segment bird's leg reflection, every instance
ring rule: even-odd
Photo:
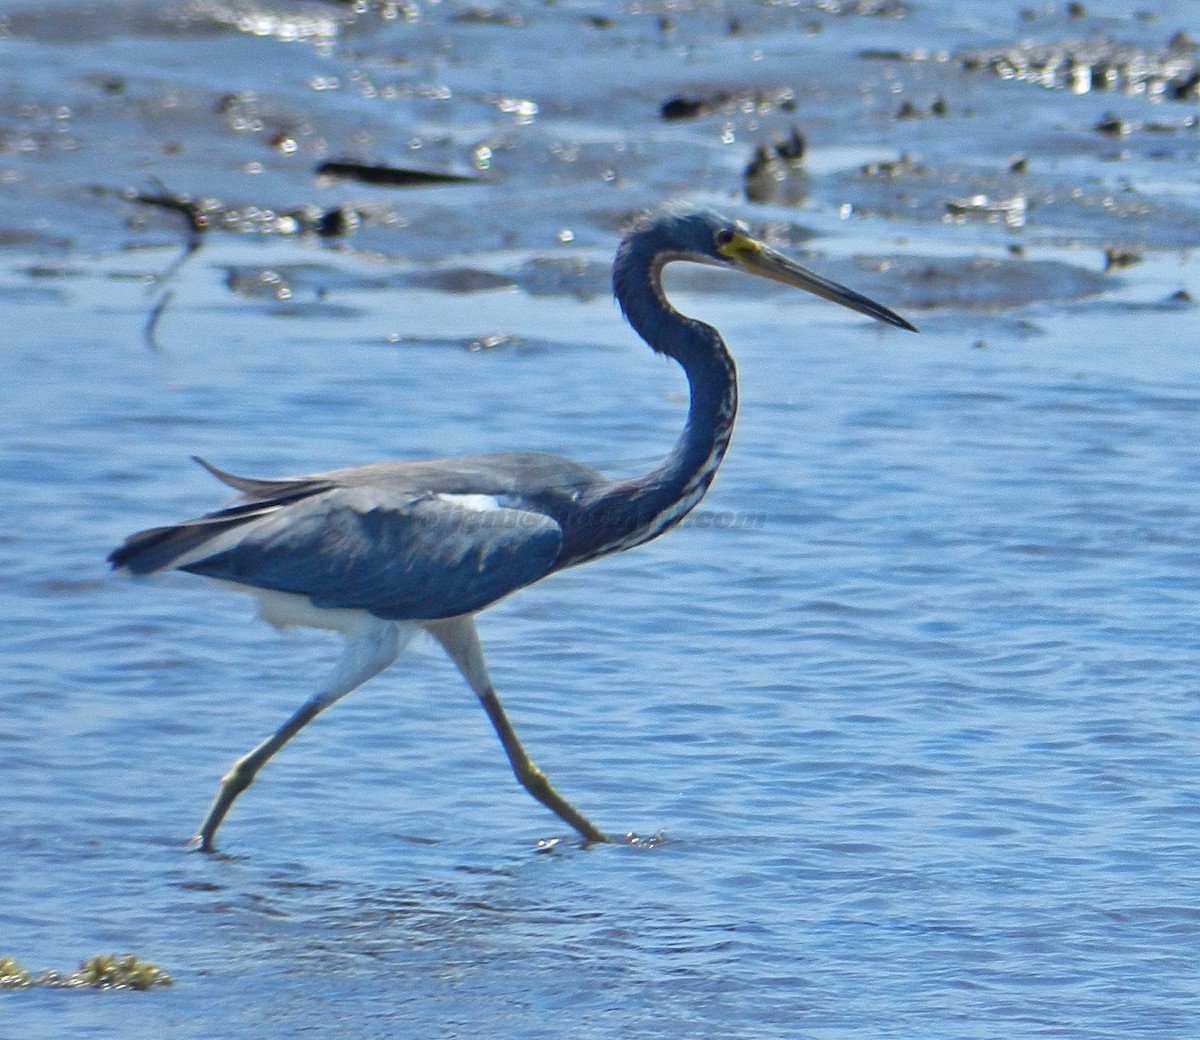
[[[424,626],[446,651],[479,699],[500,740],[516,778],[529,794],[577,831],[587,842],[611,843],[612,839],[578,811],[555,790],[544,773],[527,754],[510,722],[488,675],[473,618],[469,614],[434,622],[427,622]]]

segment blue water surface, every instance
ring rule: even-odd
[[[1200,754],[1197,458],[1196,273],[1185,242],[1198,145],[1178,132],[1130,133],[1124,157],[1076,148],[1105,106],[1164,125],[1192,110],[1132,94],[1079,96],[930,63],[862,57],[885,46],[968,46],[1081,33],[1066,13],[1030,20],[992,3],[889,15],[734,5],[615,18],[564,7],[421,5],[412,19],[366,13],[315,40],[283,38],[342,10],[334,5],[187,5],[169,32],[146,5],[118,5],[109,16],[73,5],[9,12],[3,135],[6,182],[0,288],[8,333],[0,415],[0,603],[7,622],[0,676],[0,951],[36,971],[104,952],[133,952],[170,972],[174,986],[145,993],[0,991],[0,1038],[278,1037],[775,1038],[1193,1037],[1200,1014]],[[304,730],[236,804],[214,856],[185,849],[223,768],[299,706],[338,652],[334,637],[255,623],[250,601],[185,575],[142,583],[111,577],[103,558],[129,531],[211,509],[224,493],[188,456],[254,475],[294,473],[385,458],[529,447],[575,456],[614,474],[645,470],[670,447],[685,414],[685,380],[625,329],[603,283],[623,214],[667,194],[737,211],[812,265],[863,287],[922,326],[914,337],[780,288],[718,273],[668,278],[678,307],[720,325],[739,362],[743,405],[729,458],[697,515],[659,542],[555,577],[492,608],[479,621],[494,680],[531,752],[563,792],[602,827],[640,843],[586,848],[516,786],[484,715],[441,652],[425,644]],[[498,182],[413,193],[327,185],[378,218],[344,241],[214,230],[181,266],[178,217],[83,189],[165,181],[176,191],[299,199],[309,175],[260,135],[210,118],[218,95],[251,90],[257,118],[290,126],[312,159],[337,131],[380,150],[418,135],[463,167],[482,138],[494,143]],[[771,117],[818,128],[809,200],[748,206],[740,197],[741,143],[771,132]],[[1030,225],[945,220],[944,197],[978,185],[1015,146],[1033,149]],[[798,84],[798,106],[763,115],[737,105],[678,127],[656,117],[665,97],[744,74],[747,82]],[[930,208],[907,211],[860,170],[865,147],[893,157],[907,144],[944,179]],[[1156,21],[1099,12],[1083,29],[1158,49],[1190,8],[1162,4]],[[528,71],[530,54],[569,52],[584,40],[589,78]],[[945,91],[952,115],[905,121],[881,113]],[[100,42],[82,42],[71,18],[113,19]],[[1120,246],[1141,262],[1104,273],[1104,248]],[[821,81],[794,68],[812,54],[835,62]],[[450,84],[454,105],[436,110],[437,94],[401,86]],[[901,188],[920,199],[934,176],[910,171]],[[538,99],[536,115],[498,103],[510,94]],[[1135,232],[1115,212],[1140,191]],[[1073,209],[1045,200],[1074,183]]]

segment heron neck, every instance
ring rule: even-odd
[[[737,383],[734,362],[717,330],[692,319],[683,318],[683,327],[696,342],[683,356],[674,355],[684,369],[689,385],[689,409],[684,427],[672,450],[660,464],[634,483],[646,488],[644,495],[648,507],[661,503],[675,514],[653,533],[652,537],[681,519],[700,501],[713,479],[726,451],[733,429],[737,407]]]
[[[653,349],[674,359],[683,367],[689,384],[690,400],[687,421],[672,451],[657,466],[642,476],[611,483],[587,509],[592,530],[585,534],[580,560],[606,554],[648,541],[680,521],[700,501],[716,473],[730,440],[737,407],[736,367],[716,329],[679,313],[669,303],[662,292],[660,276],[663,260],[657,259],[644,266],[638,291],[630,293],[620,279],[620,264],[614,281],[619,303],[631,325]]]

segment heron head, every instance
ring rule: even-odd
[[[710,211],[667,210],[657,216],[649,218],[644,226],[654,240],[655,250],[664,263],[670,260],[688,260],[742,271],[801,289],[893,326],[916,332],[910,323],[890,310],[849,288],[817,274],[753,237],[745,223],[729,219]]]

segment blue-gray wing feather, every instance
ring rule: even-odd
[[[562,548],[562,530],[554,520],[538,512],[510,508],[468,509],[434,495],[400,496],[390,501],[376,489],[369,496],[348,488],[337,488],[288,502],[275,513],[262,511],[212,554],[182,565],[182,569],[221,580],[308,596],[319,607],[364,609],[381,618],[427,620],[476,611],[549,573]]]
[[[179,569],[247,586],[305,595],[319,607],[361,609],[388,619],[431,620],[475,611],[575,560],[565,543],[580,539],[578,503],[610,483],[598,473],[574,461],[542,453],[521,452],[395,463],[381,463],[282,479],[239,477],[202,462],[212,474],[242,494],[238,502],[195,519],[133,533],[109,557],[111,564],[137,575]]]

